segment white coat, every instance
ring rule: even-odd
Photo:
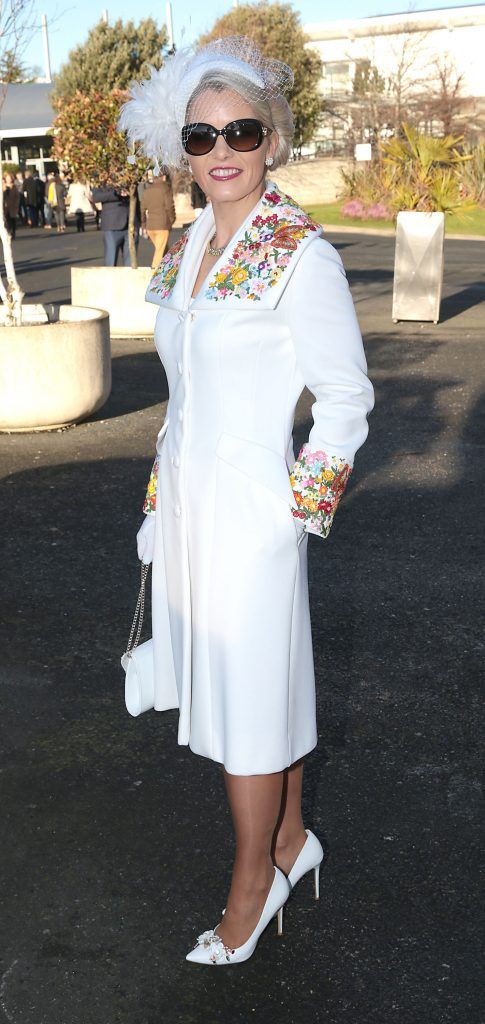
[[[83,182],[72,182],[69,186],[67,193],[66,201],[69,208],[70,216],[77,212],[92,213],[94,208],[90,198],[90,189]]]
[[[143,510],[156,515],[152,583],[152,614],[157,710],[179,706],[178,742],[223,764],[228,772],[239,775],[279,772],[310,751],[316,744],[315,686],[307,581],[307,538],[303,530],[326,535],[356,452],[367,436],[366,415],[373,403],[360,334],[340,257],[302,210],[269,182],[266,192],[232,240],[195,298],[190,298],[204,250],[215,229],[210,204],[162,261],[150,284],[146,298],[159,304],[154,340],[167,375],[170,397]],[[291,441],[295,407],[305,383],[315,395],[313,428],[296,464]]]

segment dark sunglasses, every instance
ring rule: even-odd
[[[219,136],[223,137],[227,145],[236,152],[248,152],[258,149],[267,135],[271,133],[272,129],[268,128],[255,119],[239,119],[231,122],[219,131],[210,124],[199,122],[185,125],[182,129],[182,144],[185,150],[189,155],[196,156],[206,155],[213,149]]]

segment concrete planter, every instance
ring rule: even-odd
[[[96,307],[106,310],[109,314],[111,336],[116,338],[123,337],[151,337],[153,333],[158,306],[145,302],[145,293],[153,272],[150,268],[144,267],[134,270],[128,267],[103,267],[79,268],[71,267],[71,298],[73,305]]]
[[[445,214],[438,212],[401,211],[397,214],[392,314],[393,322],[406,321],[431,321],[438,324],[441,299],[444,261]]]
[[[108,315],[104,310],[80,307],[60,306],[58,322],[25,324],[19,327],[0,326],[0,431],[30,431],[55,427],[77,422],[84,419],[103,405],[111,392],[111,360]]]

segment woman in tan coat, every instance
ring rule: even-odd
[[[157,268],[166,251],[170,230],[175,220],[175,210],[172,189],[168,175],[161,174],[152,181],[145,189],[141,203],[142,228],[147,234],[154,247],[154,253],[151,266]]]

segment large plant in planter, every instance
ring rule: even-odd
[[[377,218],[387,211],[389,217],[403,211],[454,213],[470,204],[470,198],[463,186],[463,175],[471,155],[461,149],[462,137],[447,136],[440,139],[420,132],[404,123],[401,134],[382,143],[377,159],[367,168],[342,173],[344,184],[341,197],[346,201],[345,209],[352,215],[352,207],[362,206],[361,216],[373,217],[373,209],[378,210]]]
[[[389,186],[391,205],[397,216],[396,244],[392,312],[394,322],[401,320],[420,320],[438,322],[440,308],[443,273],[445,213],[453,213],[468,204],[461,187],[460,172],[469,157],[458,149],[462,141],[461,137],[436,138],[422,134],[404,124],[402,137],[389,140],[382,146],[382,159]]]
[[[90,182],[92,186],[99,185],[126,190],[129,195],[129,214],[128,235],[132,268],[138,267],[135,243],[135,219],[137,195],[137,188],[149,166],[148,161],[130,153],[124,135],[118,131],[117,126],[121,106],[128,96],[123,90],[115,90],[107,95],[96,92],[86,95],[77,91],[69,101],[60,103],[53,126],[54,142],[53,151],[55,159],[65,165],[74,176]]]

